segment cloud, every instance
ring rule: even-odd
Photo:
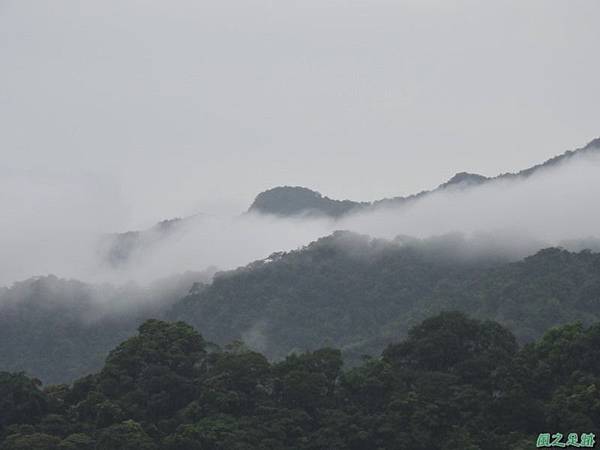
[[[338,221],[320,218],[281,218],[252,214],[230,216],[198,215],[183,221],[166,234],[151,230],[121,265],[111,266],[99,250],[100,236],[112,222],[102,218],[107,212],[119,210],[105,195],[94,195],[88,190],[67,195],[61,183],[39,195],[32,189],[24,190],[13,179],[10,192],[21,192],[27,205],[3,218],[0,244],[3,249],[0,264],[3,284],[36,275],[52,274],[95,282],[104,281],[123,283],[131,280],[145,283],[156,279],[190,270],[197,271],[213,266],[223,269],[233,268],[267,256],[274,252],[295,249],[336,230],[343,229],[388,239],[401,235],[424,238],[458,232],[466,236],[475,253],[485,251],[506,258],[520,258],[545,246],[569,243],[575,249],[580,248],[584,239],[600,236],[600,210],[596,207],[600,192],[600,157],[575,158],[564,164],[544,170],[529,178],[494,181],[471,189],[450,189],[427,196],[413,203],[396,207],[382,207],[348,216]]]
[[[188,220],[165,238],[156,239],[152,245],[140,246],[131,256],[122,273],[137,279],[146,279],[181,270],[199,270],[209,265],[215,265],[223,269],[233,268],[278,251],[294,249],[339,229],[343,229],[388,239],[401,235],[423,238],[461,232],[466,237],[471,254],[488,253],[504,258],[515,259],[523,257],[547,246],[568,245],[575,249],[581,247],[583,240],[599,236],[600,212],[595,206],[600,194],[600,158],[596,157],[575,158],[565,163],[541,171],[530,177],[495,181],[469,189],[450,189],[427,196],[413,203],[395,207],[382,207],[348,216],[338,221],[314,217],[282,218],[257,214],[246,214],[232,217],[200,216]],[[455,250],[464,252],[465,245],[458,245]]]
[[[513,235],[554,244],[562,240],[585,238],[599,235],[600,211],[594,206],[600,194],[600,156],[580,157],[544,170],[529,178],[501,179],[470,189],[441,191],[401,208],[384,208],[354,215],[342,221],[341,225],[350,229],[378,236],[390,238],[400,233],[423,237],[455,231],[467,233],[492,233],[497,235],[499,242],[507,241],[500,236]]]
[[[0,18],[0,86],[0,166],[17,168],[46,167],[81,174],[92,171],[110,174],[117,180],[131,215],[122,229],[141,228],[163,218],[207,212],[208,203],[247,205],[254,194],[275,185],[307,185],[333,197],[365,200],[420,191],[462,170],[489,175],[526,166],[593,137],[598,131],[599,59],[594,57],[600,37],[597,21],[600,2],[582,2],[576,9],[568,2],[553,0],[478,2],[332,0],[278,1],[267,0],[177,1],[104,0],[95,2],[2,0]]]
[[[434,196],[408,209],[375,211],[339,222],[238,216],[257,192],[278,185],[306,185],[333,197],[367,200],[426,189],[462,170],[486,174],[523,167],[597,134],[598,58],[594,58],[600,31],[596,19],[600,3],[593,2],[574,8],[562,1],[503,2],[492,5],[430,1],[290,1],[252,0],[145,2],[137,0],[107,0],[100,2],[8,0],[0,2],[0,57],[2,61],[0,103],[0,284],[47,273],[90,280],[149,280],[169,273],[215,265],[230,268],[277,251],[301,246],[340,227],[385,237],[403,234],[426,236],[454,231],[491,233],[503,250],[509,241],[519,249],[532,239],[551,241],[597,235],[594,201],[598,182],[585,171],[511,186],[489,185],[483,190]],[[125,266],[114,269],[104,264],[97,251],[99,234],[151,227],[158,220],[200,212],[212,214],[187,223],[182,230],[139,250]]]

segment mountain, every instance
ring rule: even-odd
[[[391,340],[403,337],[410,326],[434,313],[446,310],[457,310],[482,318],[495,320],[507,326],[522,343],[539,337],[550,327],[574,321],[600,321],[600,255],[587,251],[572,253],[562,249],[550,248],[519,261],[514,262],[473,245],[458,236],[453,236],[423,240],[398,239],[394,241],[375,239],[347,232],[338,232],[295,251],[277,254],[236,270],[216,274],[213,282],[202,290],[175,303],[168,318],[187,321],[202,331],[208,339],[219,344],[238,339],[271,358],[282,358],[292,351],[312,350],[324,346],[340,347],[350,359],[357,360],[361,354],[376,354]]]
[[[404,197],[394,197],[368,202],[361,202],[349,200],[335,200],[307,188],[298,186],[280,186],[259,193],[250,206],[247,212],[285,217],[305,216],[339,219],[351,213],[373,209],[384,206],[397,206],[420,200],[427,196],[441,191],[471,189],[496,180],[513,180],[526,178],[576,158],[600,152],[600,138],[592,141],[582,148],[574,151],[568,151],[543,163],[516,173],[505,173],[492,178],[477,174],[462,172],[458,173],[435,189]],[[136,255],[159,245],[169,237],[184,230],[186,226],[195,227],[194,221],[207,216],[200,214],[192,216],[164,220],[147,229],[120,233],[105,234],[100,240],[97,250],[101,260],[108,266],[117,269],[132,262]]]
[[[519,261],[479,242],[474,243],[458,235],[419,240],[402,237],[392,240],[374,239],[348,232],[337,232],[296,251],[278,253],[235,270],[213,273],[190,273],[148,286],[125,286],[95,285],[48,276],[24,281],[0,291],[0,370],[25,371],[47,382],[69,381],[98,369],[110,348],[131,334],[140,323],[149,318],[184,320],[203,332],[207,339],[220,345],[237,340],[277,361],[293,351],[313,350],[325,346],[340,347],[349,364],[357,364],[363,355],[376,355],[390,342],[403,338],[410,327],[437,312],[456,309],[482,319],[493,319],[508,327],[522,343],[535,340],[551,327],[577,321],[587,323],[600,320],[600,254],[584,251],[576,253],[556,248],[546,249]]]
[[[567,151],[561,155],[552,158],[540,164],[513,174],[514,173],[508,173],[500,175],[495,178],[504,178],[527,177],[535,174],[542,170],[554,167],[566,162],[572,159],[580,157],[585,157],[593,154],[597,154],[600,150],[600,138],[596,138],[583,147],[572,151]]]
[[[117,268],[128,263],[133,255],[138,251],[150,248],[159,243],[164,239],[181,229],[190,218],[174,218],[161,221],[149,229],[107,234],[100,239],[98,246],[98,253],[102,261],[109,266]]]
[[[146,286],[131,284],[120,286],[90,284],[75,280],[68,280],[50,276],[31,278],[0,290],[0,370],[24,371],[50,383],[68,382],[99,369],[110,349],[132,334],[140,324],[148,318],[164,316],[170,306],[189,292],[199,288],[198,282],[210,282],[211,272],[188,272],[183,274],[163,279]]]
[[[390,341],[404,337],[409,327],[437,312],[453,309],[484,319],[493,319],[508,327],[522,343],[534,340],[550,327],[579,320],[586,323],[600,319],[600,255],[584,250],[600,248],[597,240],[570,242],[569,248],[580,247],[577,253],[554,247],[517,261],[497,246],[490,251],[456,236],[417,240],[404,237],[389,241],[338,231],[296,251],[278,253],[235,270],[211,274],[190,274],[169,288],[157,285],[147,287],[94,285],[51,277],[34,278],[0,290],[0,370],[25,371],[52,382],[69,381],[98,368],[109,349],[149,317],[188,321],[218,345],[239,339],[277,361],[294,350],[310,350],[329,345],[340,347],[349,361],[356,363],[363,354],[378,354]],[[362,208],[372,208],[383,202],[407,202],[430,193],[426,192],[410,197],[389,199],[369,204],[328,199],[303,188],[280,188],[260,199],[258,209],[278,198],[280,214],[323,214],[339,217]],[[132,261],[137,252],[184,228],[191,218],[163,221],[151,229],[108,236],[103,249],[108,262],[116,266]],[[501,175],[497,178],[527,177],[581,156],[597,152],[600,146],[599,138],[582,149],[565,154],[519,173]],[[476,174],[460,173],[436,189],[475,189],[491,180]],[[303,207],[295,209],[293,198],[300,191]]]
[[[492,177],[486,177],[481,175],[464,172],[458,173],[445,183],[440,184],[437,188],[404,197],[387,198],[370,202],[359,202],[348,200],[334,200],[308,188],[287,186],[273,188],[258,194],[248,211],[263,214],[268,214],[285,217],[302,215],[323,216],[337,219],[347,214],[356,212],[361,210],[383,206],[397,206],[412,201],[418,200],[430,194],[450,189],[464,189],[473,188],[495,180],[512,180],[526,178],[569,161],[576,158],[600,152],[600,137],[593,140],[582,148],[572,151],[568,151],[545,162],[515,173],[507,173]]]
[[[250,212],[268,213],[280,216],[311,215],[323,215],[336,218],[367,204],[346,200],[342,201],[338,200],[334,200],[324,196],[319,193],[303,187],[282,186],[274,188],[260,193],[255,199],[249,209]]]
[[[466,187],[477,186],[484,183],[490,179],[479,174],[475,174],[464,172],[460,172],[455,175],[449,180],[445,183],[441,184],[437,189],[444,189],[456,186]]]

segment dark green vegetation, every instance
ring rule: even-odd
[[[377,354],[388,343],[404,336],[409,327],[438,312],[445,310],[459,310],[479,318],[496,320],[510,329],[522,343],[540,337],[549,327],[575,321],[592,322],[600,319],[600,254],[588,252],[572,253],[556,248],[544,250],[519,262],[509,263],[494,250],[453,236],[422,241],[409,240],[383,241],[345,232],[338,232],[297,251],[272,256],[268,262],[257,262],[238,270],[217,274],[212,284],[174,305],[171,318],[185,320],[203,332],[207,339],[220,344],[239,339],[271,358],[283,358],[291,351],[311,350],[324,346],[340,347],[347,358],[355,362],[363,354]]]
[[[587,324],[600,319],[600,254],[587,252],[573,253],[558,249],[546,249],[519,262],[509,263],[498,248],[453,236],[422,241],[400,239],[390,242],[340,231],[297,251],[272,255],[268,262],[259,261],[237,270],[219,273],[211,284],[197,284],[186,297],[194,280],[207,281],[201,274],[190,274],[168,290],[163,283],[149,289],[97,287],[49,277],[19,283],[0,294],[0,370],[24,371],[49,383],[68,382],[99,369],[110,349],[131,334],[147,318],[184,320],[203,332],[207,339],[220,345],[239,339],[271,359],[279,360],[292,351],[305,351],[331,346],[341,349],[348,364],[356,364],[364,354],[377,355],[389,343],[404,337],[409,327],[442,310],[459,310],[478,318],[495,320],[509,328],[520,342],[528,342],[541,336],[549,327],[576,321]],[[105,307],[99,309],[93,299],[101,293]]]
[[[583,157],[598,153],[600,149],[600,137],[588,143],[585,147],[572,151],[568,151],[545,162],[515,173],[507,173],[492,177],[486,177],[481,175],[464,172],[459,173],[446,182],[434,189],[407,196],[401,196],[379,200],[372,202],[359,202],[348,200],[340,201],[323,196],[318,192],[302,187],[294,187],[286,186],[273,188],[259,194],[249,209],[249,212],[253,212],[281,216],[320,215],[336,219],[353,212],[385,206],[400,206],[413,202],[431,194],[449,189],[462,189],[475,187],[496,180],[510,180],[523,179],[542,172],[547,169],[554,168],[577,157]]]
[[[337,218],[361,206],[366,206],[366,204],[347,200],[343,201],[331,199],[309,189],[303,187],[281,186],[263,192],[258,195],[250,207],[249,211],[254,212],[272,214],[281,216],[308,215],[323,215]]]
[[[92,285],[73,280],[65,280],[52,276],[35,278],[14,284],[10,289],[0,289],[0,370],[25,371],[40,378],[46,383],[70,382],[83,375],[100,370],[109,350],[134,333],[137,327],[150,317],[162,316],[172,303],[187,294],[194,281],[209,280],[212,273],[189,273],[166,279],[145,288],[129,284],[118,289],[109,285]]]
[[[37,381],[18,373],[0,372],[0,450],[158,450],[315,449],[497,450],[534,448],[537,433],[551,431],[600,432],[600,323],[586,329],[578,323],[551,330],[542,339],[519,350],[513,334],[495,322],[472,320],[459,313],[449,312],[433,317],[412,328],[406,341],[388,346],[380,357],[364,361],[359,367],[343,370],[340,351],[328,348],[288,356],[277,364],[235,342],[221,350],[210,346],[194,329],[182,322],[170,323],[150,319],[139,328],[139,334],[123,342],[109,354],[103,369],[72,384],[41,387]]]

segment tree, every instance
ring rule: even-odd
[[[41,384],[40,380],[29,378],[23,372],[14,374],[4,372],[0,372],[0,432],[7,426],[13,424],[23,424],[34,423],[42,417],[48,410],[48,399],[44,393],[40,389]]]
[[[42,433],[33,433],[29,434],[19,434],[9,435],[4,441],[0,448],[3,450],[59,450],[60,439],[54,436]]]
[[[110,426],[100,432],[96,449],[99,450],[158,450],[158,447],[138,423],[132,420],[128,420],[119,424]]]

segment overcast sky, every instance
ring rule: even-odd
[[[305,185],[332,197],[365,200],[408,194],[438,185],[460,170],[491,175],[521,169],[583,144],[600,135],[600,2],[594,0],[469,2],[430,1],[226,0],[211,1],[57,0],[0,0],[0,198],[4,215],[0,226],[21,223],[6,216],[44,220],[41,211],[53,210],[54,216],[92,218],[105,229],[123,229],[146,226],[160,219],[200,212],[239,211],[259,192],[275,185]]]

